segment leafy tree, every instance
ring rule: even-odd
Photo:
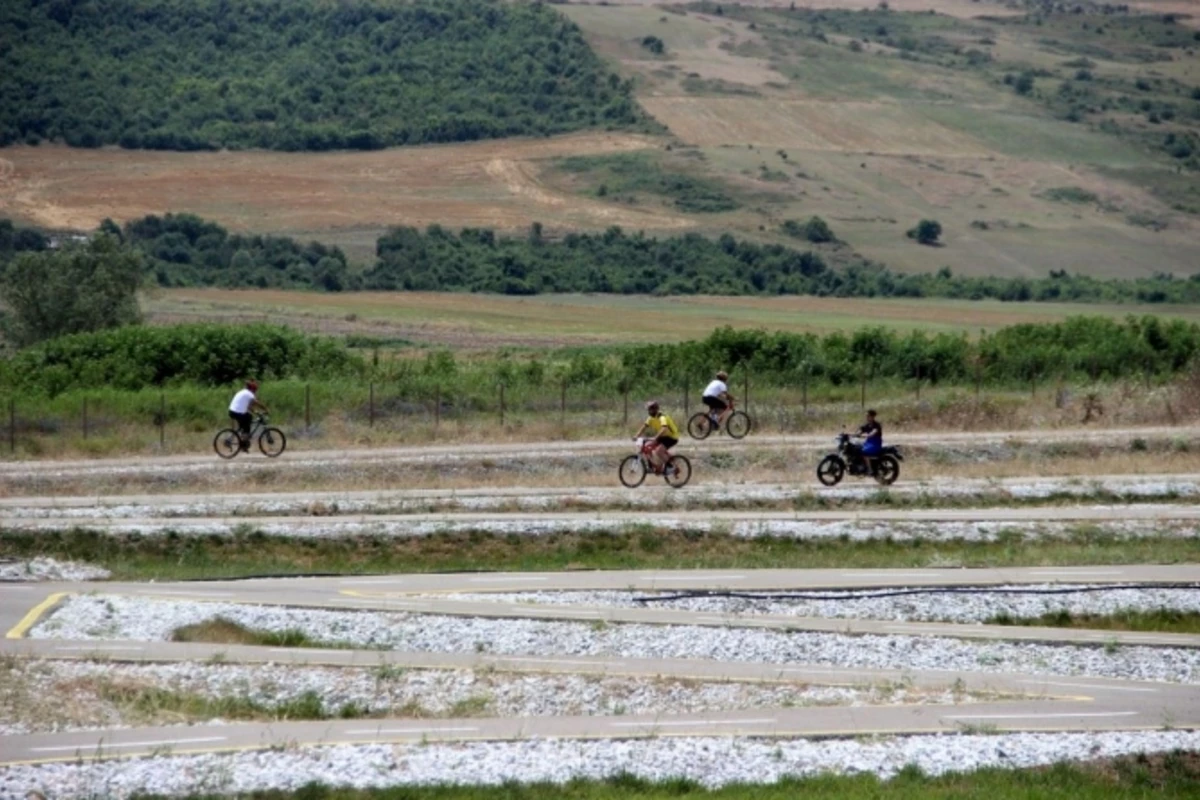
[[[914,239],[919,243],[925,245],[931,245],[936,244],[942,233],[942,227],[938,221],[925,219],[919,222],[917,226],[906,232],[907,238]]]
[[[86,245],[72,245],[56,251],[22,253],[9,263],[0,277],[0,297],[11,311],[6,319],[8,338],[20,347],[66,334],[110,328],[139,322],[141,318],[136,296],[144,271],[144,264],[140,254],[122,246],[113,236],[98,235]]]
[[[282,150],[375,149],[388,146],[544,134],[590,128],[651,126],[632,98],[632,84],[611,72],[588,47],[579,28],[546,4],[474,0],[393,2],[389,0],[237,0],[9,0],[0,7],[0,145],[46,139],[86,148],[116,143],[125,148],[184,150],[263,148]]]

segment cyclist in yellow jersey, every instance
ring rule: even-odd
[[[635,439],[641,437],[647,433],[652,433],[657,446],[650,452],[650,460],[656,472],[661,473],[664,466],[670,458],[669,449],[678,443],[680,436],[679,428],[673,419],[669,415],[662,413],[658,401],[649,401],[646,405],[649,416],[635,435]]]

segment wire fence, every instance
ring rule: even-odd
[[[493,428],[547,438],[573,438],[584,432],[606,435],[641,424],[646,399],[656,399],[683,428],[690,416],[704,409],[700,396],[707,380],[618,387],[615,391],[574,385],[565,379],[544,381],[536,387],[501,384],[467,390],[438,384],[416,388],[378,381],[356,386],[287,382],[264,386],[263,398],[272,408],[271,420],[293,436],[318,438],[336,431],[380,431],[393,439],[453,437]],[[1106,385],[1032,382],[1024,389],[984,387],[979,380],[969,385],[933,385],[926,381],[873,381],[865,376],[855,383],[778,386],[743,373],[730,382],[736,407],[749,415],[757,432],[799,433],[846,425],[860,411],[875,405],[896,424],[937,421],[952,428],[1002,421],[1026,406],[1046,407],[1084,424],[1119,415],[1125,423],[1175,423],[1192,412],[1177,387],[1142,385],[1136,382]],[[226,414],[227,388],[131,393],[77,393],[55,402],[4,400],[7,455],[40,453],[54,440],[83,444],[125,435],[133,449],[157,445],[162,450],[194,445],[231,423]]]

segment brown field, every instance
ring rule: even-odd
[[[391,225],[485,227],[516,233],[538,221],[551,233],[614,226],[660,233],[694,230],[784,243],[780,222],[820,214],[856,252],[904,272],[948,267],[961,274],[1042,276],[1056,268],[1107,277],[1135,277],[1164,271],[1191,275],[1200,263],[1200,218],[1177,209],[1153,192],[1177,179],[1166,164],[1130,142],[1055,118],[983,74],[887,57],[889,49],[875,41],[853,54],[837,36],[831,45],[780,35],[769,20],[753,28],[744,20],[666,8],[651,0],[608,0],[603,4],[572,3],[556,7],[580,26],[594,49],[635,81],[642,106],[671,132],[665,137],[608,133],[393,149],[379,152],[303,154],[258,152],[180,153],[17,146],[0,151],[0,215],[53,228],[92,228],[105,216],[121,221],[169,211],[198,213],[239,232],[277,233],[339,245],[359,264],[371,263],[376,238]],[[679,213],[669,196],[624,201],[596,197],[595,187],[566,180],[552,168],[557,158],[669,147],[673,167],[727,182],[736,194],[753,197],[737,211],[713,215]],[[994,56],[1053,69],[1062,59],[1031,35],[996,29]],[[961,18],[1017,13],[1000,2],[964,0],[893,0],[893,12],[934,10]],[[940,248],[915,247],[903,233],[922,217],[940,220],[945,231]],[[1060,203],[1041,196],[1054,187],[1079,187],[1097,194],[1098,203]],[[1175,61],[1154,68],[1189,83],[1196,56],[1180,53]],[[801,0],[800,8],[875,8],[876,0]],[[1144,1],[1157,12],[1195,10],[1200,3]],[[664,40],[667,53],[655,57],[639,44],[650,32]],[[1100,61],[1096,74],[1128,72],[1130,64]],[[792,0],[758,0],[741,6],[788,6]]]
[[[54,146],[6,148],[0,162],[0,215],[52,228],[93,229],[105,216],[121,222],[167,211],[196,213],[239,231],[284,232],[320,237],[328,231],[363,230],[373,252],[373,237],[388,226],[441,224],[516,230],[540,220],[549,229],[616,225],[657,230],[690,227],[691,221],[666,214],[559,195],[541,185],[533,162],[567,155],[621,152],[662,146],[657,138],[624,134],[592,133],[540,139],[519,139],[448,146],[428,146],[359,153],[298,154],[263,152],[178,153],[114,149],[85,150]]]
[[[876,324],[902,329],[975,333],[1017,323],[1056,321],[1075,314],[1098,314],[1121,318],[1128,314],[1149,313],[1200,321],[1200,309],[1151,306],[1118,306],[886,299],[793,297],[653,297],[590,295],[549,295],[529,297],[443,293],[362,293],[328,294],[272,290],[173,289],[155,291],[144,301],[152,322],[159,324],[184,321],[273,322],[331,335],[360,334],[382,339],[404,339],[418,344],[470,349],[491,349],[508,346],[545,347],[692,339],[706,336],[719,326],[825,333]]]

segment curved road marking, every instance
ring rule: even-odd
[[[6,639],[21,639],[37,623],[44,614],[70,593],[66,592],[58,592],[50,595],[23,616],[17,624],[6,633]]]

